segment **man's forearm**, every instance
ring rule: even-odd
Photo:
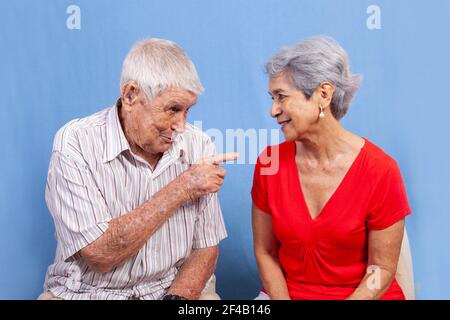
[[[107,272],[119,265],[129,258],[136,254],[149,238],[166,220],[170,218],[173,214],[189,197],[184,191],[181,179],[176,179],[163,188],[144,204],[123,216],[112,219],[106,232],[98,239],[80,251],[82,256],[93,270],[99,272]]]
[[[167,294],[173,294],[181,296],[189,300],[194,300],[198,299],[207,282],[215,270],[218,256],[218,247],[216,246],[200,249],[194,249],[191,253],[178,272]]]

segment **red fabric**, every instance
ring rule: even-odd
[[[263,211],[271,215],[274,234],[280,242],[279,260],[285,274],[290,296],[294,299],[346,299],[360,283],[366,272],[368,260],[368,230],[380,230],[388,227],[403,218],[411,212],[400,172],[396,161],[366,139],[363,147],[339,186],[317,218],[313,220],[309,213],[302,192],[295,160],[296,142],[286,142],[269,148],[265,151],[280,161],[268,163],[266,157],[259,156],[255,169],[252,193],[253,203]],[[402,291],[395,279],[382,299],[405,299]],[[275,174],[267,175],[267,168],[276,165],[280,166]]]

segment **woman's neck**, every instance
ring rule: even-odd
[[[361,138],[351,133],[342,127],[338,121],[334,119],[323,119],[313,130],[303,135],[300,139],[296,141],[297,149],[296,156],[309,162],[316,165],[329,164],[344,154],[352,151],[353,150],[359,150],[361,146]]]

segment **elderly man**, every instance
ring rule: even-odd
[[[55,261],[48,269],[42,299],[198,299],[214,272],[218,255],[218,243],[227,236],[217,195],[226,171],[217,164],[228,160],[227,156],[214,155],[214,146],[208,136],[186,122],[187,113],[203,89],[193,63],[174,42],[158,39],[151,39],[135,44],[123,63],[121,78],[121,96],[115,105],[85,118],[73,120],[61,128],[56,135],[49,168],[46,190],[46,201],[56,226],[57,247]]]

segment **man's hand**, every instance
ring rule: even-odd
[[[190,200],[194,200],[208,193],[214,193],[218,191],[223,183],[226,174],[226,170],[220,167],[219,164],[228,161],[232,161],[238,158],[238,153],[229,153],[225,154],[221,154],[202,159],[180,175],[179,178],[187,195]]]

